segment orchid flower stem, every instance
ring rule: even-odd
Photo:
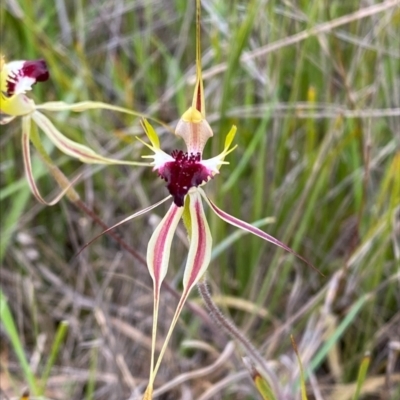
[[[253,361],[257,365],[261,368],[278,398],[283,398],[280,393],[277,392],[278,389],[275,383],[279,381],[273,372],[267,365],[265,361],[261,355],[246,337],[241,333],[239,329],[232,321],[225,317],[221,311],[212,299],[205,279],[203,277],[197,284],[198,289],[201,296],[206,305],[212,319],[230,335],[234,339],[238,341],[243,347],[248,355]]]

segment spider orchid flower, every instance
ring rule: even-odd
[[[24,166],[25,171],[31,191],[39,202],[48,205],[56,204],[67,191],[71,185],[70,183],[61,184],[63,190],[56,198],[49,202],[43,199],[36,185],[32,169],[30,153],[30,142],[32,142],[50,169],[56,168],[42,146],[36,131],[31,128],[32,121],[42,130],[59,150],[72,157],[76,158],[85,163],[110,164],[147,165],[146,163],[117,160],[101,156],[88,147],[75,142],[63,135],[53,124],[49,118],[39,111],[40,109],[50,111],[58,111],[69,110],[79,112],[90,109],[99,108],[114,110],[140,116],[141,114],[118,107],[98,102],[84,102],[72,104],[67,104],[63,102],[50,102],[38,105],[25,94],[38,82],[43,82],[49,79],[49,72],[45,60],[21,61],[14,61],[6,63],[2,55],[0,61],[0,82],[1,86],[0,101],[0,124],[7,124],[17,117],[22,117],[22,146]]]

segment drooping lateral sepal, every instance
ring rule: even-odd
[[[30,189],[37,201],[45,205],[50,206],[57,204],[59,201],[65,194],[71,188],[75,182],[75,180],[66,185],[63,189],[54,199],[50,201],[46,201],[42,196],[36,184],[33,172],[30,153],[30,145],[31,123],[31,119],[30,115],[22,116],[22,136],[21,140],[23,157],[23,161],[25,173]],[[56,168],[48,160],[44,159],[44,160],[49,168]],[[41,154],[43,158],[48,155]],[[36,149],[40,152],[43,150],[41,149]]]
[[[202,196],[206,201],[214,213],[220,218],[226,222],[232,225],[255,235],[263,239],[264,240],[274,244],[279,247],[292,254],[306,263],[310,266],[315,269],[315,268],[310,262],[300,255],[293,250],[288,246],[272,236],[248,223],[241,220],[227,213],[216,206],[207,196],[203,190],[200,188],[198,189]]]
[[[166,274],[168,266],[170,254],[171,243],[179,221],[183,212],[183,208],[172,204],[164,217],[153,233],[149,242],[147,250],[147,264],[152,278],[156,287],[160,287],[162,281]]]
[[[173,203],[164,217],[153,233],[149,242],[147,250],[147,265],[153,281],[153,297],[154,295],[153,312],[152,343],[151,351],[150,376],[149,380],[150,384],[148,390],[152,392],[152,384],[155,378],[154,365],[154,356],[156,341],[157,326],[161,285],[167,272],[169,261],[172,240],[178,224],[183,212],[183,208],[178,207]]]

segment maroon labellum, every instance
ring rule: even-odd
[[[163,167],[159,169],[159,176],[167,182],[167,187],[170,193],[173,197],[174,202],[178,207],[182,207],[184,204],[184,197],[192,187],[197,187],[208,180],[212,176],[207,168],[201,164],[201,156],[200,152],[193,154],[184,153],[183,151],[174,150],[171,155],[175,161],[166,162]]]

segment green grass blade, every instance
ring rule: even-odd
[[[365,380],[367,374],[371,359],[370,355],[365,355],[361,363],[358,374],[356,391],[354,395],[353,400],[358,400],[360,397],[361,392],[361,388]]]
[[[292,345],[294,349],[299,366],[300,372],[300,384],[301,396],[302,400],[308,400],[306,388],[306,383],[305,385],[306,380],[302,363],[299,352],[298,351],[297,345],[294,339],[293,335],[291,335],[291,339]]]
[[[3,218],[1,230],[0,235],[1,235],[0,246],[0,263],[2,262],[11,238],[17,227],[19,219],[25,210],[25,208],[31,196],[31,193],[26,183],[25,182],[25,186],[21,188],[17,196],[14,196],[14,200],[10,206],[10,208],[7,212],[3,214]]]
[[[55,361],[60,351],[63,341],[68,330],[68,325],[69,325],[67,321],[62,321],[59,325],[57,330],[53,344],[51,348],[50,354],[45,367],[44,371],[42,375],[42,381],[41,394],[45,394],[44,393],[47,383],[48,378]]]
[[[37,384],[36,379],[31,369],[25,354],[11,311],[8,306],[6,298],[0,288],[0,319],[8,337],[11,342],[12,348],[16,355],[20,366],[21,366],[25,378],[30,388],[30,390],[35,396],[38,392],[38,388]]]
[[[318,352],[310,364],[310,371],[316,370],[321,364],[334,344],[339,340],[346,330],[354,320],[357,315],[370,298],[368,295],[364,295],[353,305],[349,312],[340,324],[335,332]],[[307,373],[306,376],[307,379]]]

